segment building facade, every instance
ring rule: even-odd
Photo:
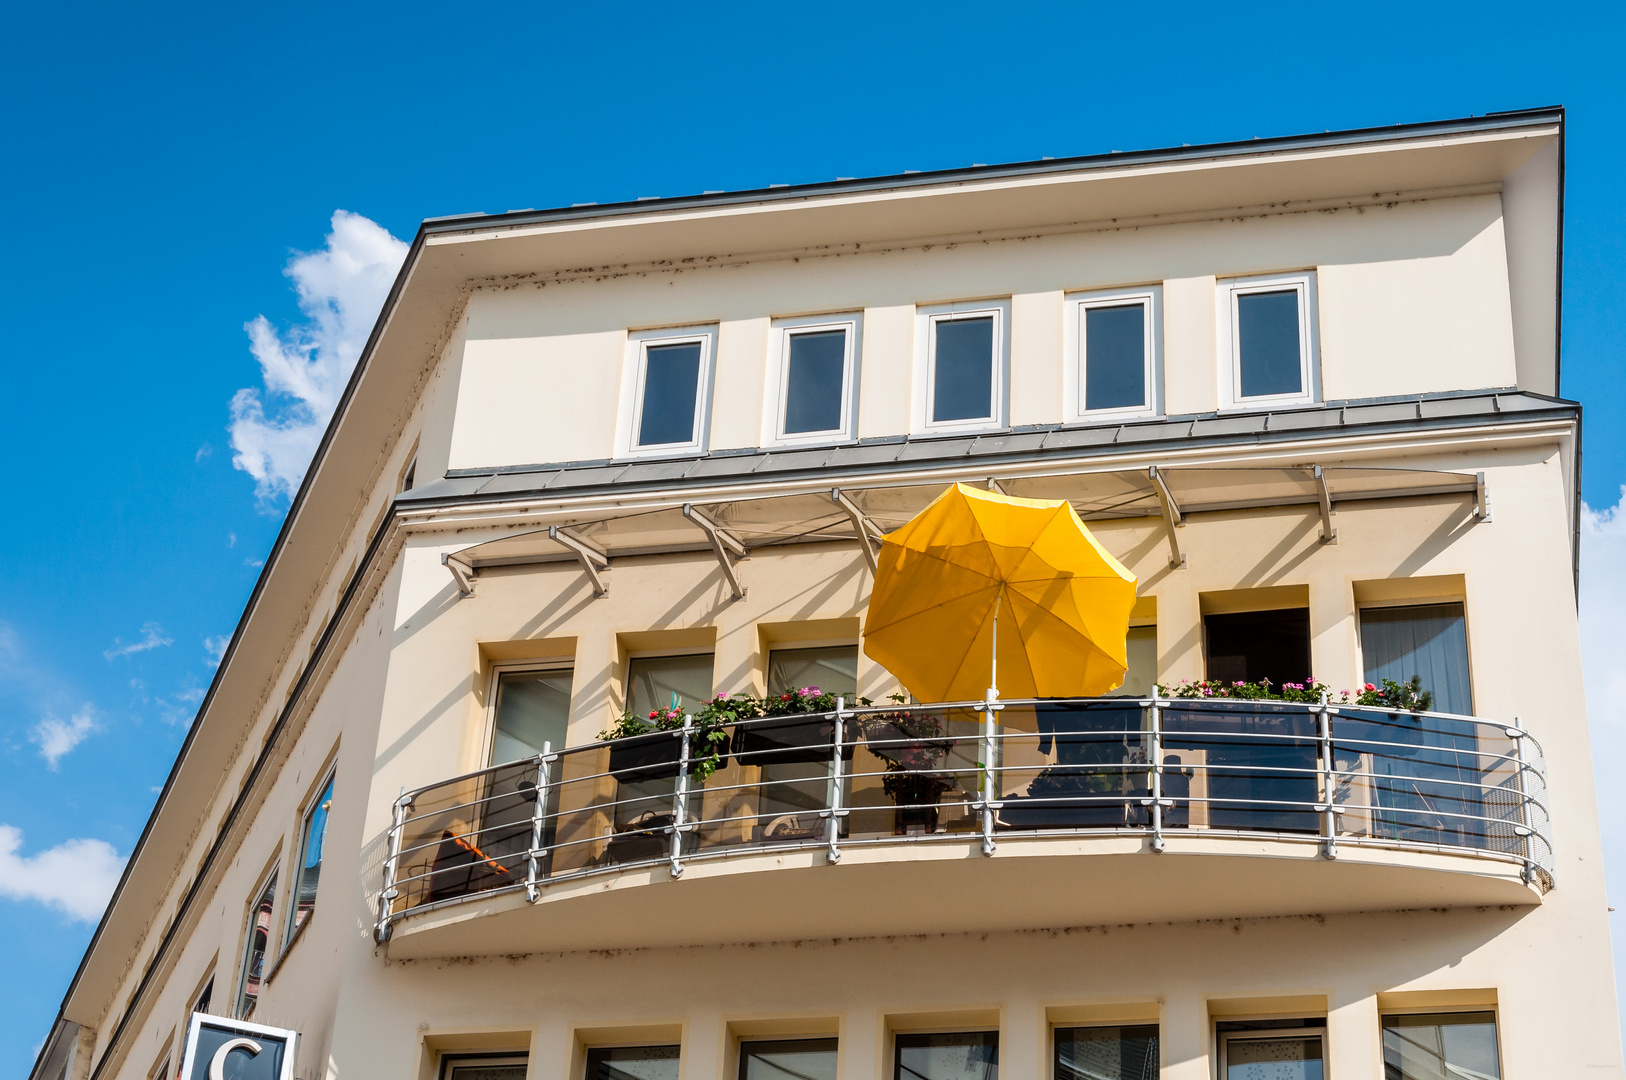
[[[297,1078],[984,1079],[1604,1077],[1623,1073],[1575,618],[1580,412],[1558,386],[1563,114],[1537,110],[1434,124],[561,210],[436,219],[423,225],[35,1071],[50,1080],[176,1076],[189,1015],[198,1010],[299,1031]],[[955,482],[1071,504],[1138,581],[1125,687],[1100,701],[891,702],[903,688],[860,645],[878,542]],[[707,725],[715,695],[795,692],[838,695],[797,719]],[[1200,680],[1306,685],[1300,701],[1217,701],[1181,686]],[[1362,690],[1416,677],[1431,701],[1394,711]],[[670,711],[669,731],[606,743],[620,717]]]

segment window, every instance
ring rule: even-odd
[[[1126,637],[1127,668],[1124,681],[1120,687],[1106,695],[1114,697],[1144,697],[1150,694],[1157,675],[1157,642],[1155,625],[1129,627]]]
[[[1318,396],[1314,317],[1313,274],[1305,274],[1235,279],[1220,283],[1219,344],[1221,355],[1221,382],[1226,403],[1234,407],[1311,402]]]
[[[238,1018],[247,1019],[251,1016],[260,992],[269,945],[277,875],[273,871],[259,891],[249,910],[245,931],[245,942],[236,1013]]]
[[[1414,675],[1421,675],[1423,688],[1433,693],[1433,711],[1471,715],[1473,708],[1463,603],[1441,603],[1390,607],[1365,607],[1360,611],[1360,635],[1365,681],[1380,685],[1385,678],[1404,683]]]
[[[212,973],[198,995],[192,1010],[195,1013],[208,1014],[211,1010],[214,979]]]
[[[767,691],[772,694],[805,687],[817,687],[823,692],[846,696],[850,701],[856,697],[857,645],[827,647],[774,649],[770,652],[767,675]]]
[[[538,756],[548,744],[556,751],[565,747],[572,687],[572,671],[568,668],[546,670],[499,671],[496,682],[494,727],[490,757],[491,765]]]
[[[1090,1027],[1057,1029],[1055,1035],[1054,1080],[1150,1080],[1160,1075],[1159,1030],[1156,1024],[1119,1027]]]
[[[680,1064],[680,1047],[676,1045],[593,1048],[587,1051],[585,1080],[678,1080]]]
[[[692,709],[712,697],[713,655],[707,652],[686,655],[634,657],[629,663],[627,701],[629,710],[640,716],[657,709],[677,708]]]
[[[307,810],[301,827],[301,843],[299,860],[295,865],[294,887],[289,910],[289,920],[285,942],[289,944],[314,908],[321,868],[326,831],[332,802],[335,773],[330,773]]]
[[[1157,307],[1159,288],[1149,288],[1093,293],[1069,299],[1067,392],[1066,417],[1069,421],[1113,419],[1156,414],[1159,410],[1158,392],[1159,342]]]
[[[740,760],[759,768],[758,838],[770,840],[805,839],[824,835],[827,821],[819,816],[831,803],[831,753],[827,746],[811,752],[812,760],[777,760],[772,755]],[[824,692],[844,696],[850,704],[856,700],[857,645],[825,647],[773,649],[769,654],[766,690],[771,694],[815,686]],[[842,777],[843,805],[851,805],[852,778]]]
[[[996,1080],[998,1073],[997,1066],[998,1032],[951,1032],[924,1034],[900,1034],[895,1037],[893,1080]]]
[[[631,455],[703,452],[708,411],[714,331],[708,328],[690,331],[662,330],[629,335],[627,385],[631,397],[623,403],[629,429],[621,443],[623,453]]]
[[[739,1080],[837,1080],[838,1039],[820,1038],[747,1042],[741,1042]]]
[[[1288,1020],[1244,1023],[1221,1022],[1218,1026],[1222,1060],[1220,1080],[1325,1080],[1322,1020]]]
[[[1000,301],[922,309],[917,362],[917,425],[923,430],[987,429],[1003,424],[1008,313],[1009,302]]]
[[[853,425],[860,318],[857,314],[846,316],[825,316],[779,321],[774,328],[773,346],[775,361],[770,364],[768,386],[770,419],[764,432],[764,445],[795,445],[805,443],[826,443],[854,437]]]
[[[527,1073],[527,1054],[485,1053],[450,1055],[443,1057],[439,1080],[525,1080]]]
[[[1495,1014],[1490,1012],[1388,1015],[1382,1018],[1385,1080],[1496,1080],[1500,1077]]]
[[[414,488],[417,464],[417,457],[415,453],[404,470],[402,475],[398,493],[408,492]]]
[[[1215,680],[1257,682],[1267,678],[1278,687],[1285,682],[1305,683],[1311,675],[1309,610],[1305,607],[1279,610],[1205,615],[1204,619],[1207,659],[1207,678]]]

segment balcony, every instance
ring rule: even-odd
[[[398,957],[1115,923],[1465,905],[1532,905],[1551,887],[1552,856],[1542,750],[1518,728],[1472,717],[1282,702],[1118,698],[917,705],[754,720],[733,725],[708,764],[691,720],[678,730],[575,747],[473,772],[405,793],[395,805],[374,936]]]

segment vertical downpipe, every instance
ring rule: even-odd
[[[683,836],[687,828],[688,787],[689,783],[689,763],[691,759],[691,736],[693,728],[692,714],[685,714],[681,735],[679,769],[675,788],[671,834],[670,874],[675,879],[683,874],[682,855]]]
[[[840,818],[846,815],[846,811],[842,806],[842,771],[845,710],[845,698],[843,694],[837,698],[833,727],[833,751],[828,802],[824,815],[827,819],[827,861],[831,864],[837,863],[841,857],[839,845]]]
[[[1337,847],[1336,770],[1331,733],[1331,715],[1336,711],[1329,707],[1327,692],[1322,691],[1317,712],[1318,722],[1319,753],[1321,760],[1321,771],[1322,802],[1316,807],[1322,813],[1323,853],[1327,859],[1337,859]]]
[[[375,941],[379,944],[387,943],[390,934],[393,900],[399,895],[395,885],[406,812],[410,804],[404,789],[392,807],[392,823],[389,834],[388,853],[385,863],[383,887],[379,897],[378,920],[374,933]]]
[[[541,754],[536,758],[537,772],[535,803],[533,808],[531,841],[529,846],[526,890],[528,903],[536,903],[539,898],[539,875],[542,837],[549,796],[549,783],[550,763],[552,759],[551,742],[545,742]]]
[[[1162,853],[1165,848],[1163,833],[1163,811],[1165,803],[1163,792],[1162,715],[1161,700],[1154,697],[1151,708],[1151,784],[1152,794],[1150,805],[1152,840],[1151,848],[1154,853]]]

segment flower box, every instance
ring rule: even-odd
[[[770,719],[752,721],[735,727],[731,743],[731,753],[737,756],[741,765],[759,765],[789,763],[823,763],[832,760],[835,726],[833,718],[826,716],[789,715]],[[841,756],[844,761],[851,761],[855,747],[856,725],[849,720],[845,726]]]
[[[618,740],[610,746],[608,769],[619,783],[634,783],[674,778],[678,775],[682,749],[681,732],[659,731]],[[698,772],[699,762],[691,759],[690,773]]]

